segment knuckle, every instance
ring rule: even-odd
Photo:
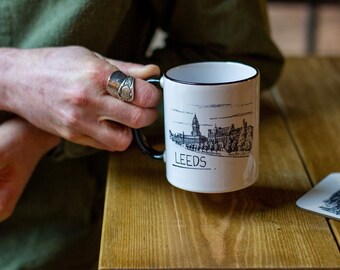
[[[88,77],[93,84],[102,89],[105,89],[106,87],[108,77],[112,72],[112,65],[108,65],[107,61],[104,59],[95,59],[97,60],[90,63],[89,63],[87,67]]]
[[[85,90],[81,89],[78,90],[73,92],[71,96],[70,101],[71,105],[77,107],[86,107],[90,105],[91,99],[86,95]]]
[[[80,123],[80,121],[77,113],[73,112],[70,112],[65,118],[65,125],[68,130],[72,130],[79,127]]]
[[[139,128],[143,127],[144,111],[143,109],[139,108],[135,108],[131,115],[131,121],[130,119],[131,127],[134,128]]]
[[[80,128],[82,120],[80,119],[83,119],[82,116],[83,113],[78,109],[74,107],[70,107],[62,111],[60,115],[60,125],[68,131],[69,130],[74,130]]]
[[[59,131],[58,133],[65,139],[69,141],[76,142],[79,140],[80,134],[79,136],[80,127],[80,123],[78,118],[74,116],[70,115],[68,115],[68,116],[64,118],[63,125],[63,126],[58,129]]]
[[[121,152],[126,150],[129,146],[131,144],[126,144],[120,143],[118,144],[117,144],[115,148],[114,147],[113,151],[117,151]]]
[[[144,84],[146,85],[142,85],[139,90],[141,104],[145,106],[146,107],[153,106],[156,102],[158,100],[157,96],[157,89],[153,86],[149,84]]]
[[[124,151],[128,148],[132,141],[132,137],[131,130],[128,128],[124,128],[124,129],[117,137],[117,134],[116,133],[116,138],[117,140],[115,145],[112,145],[112,151]]]
[[[142,100],[146,102],[150,100],[152,97],[152,90],[149,90],[152,88],[147,84],[143,84],[140,89],[141,97]]]

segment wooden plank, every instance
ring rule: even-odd
[[[152,160],[142,155],[134,148],[124,153],[112,154],[110,164],[107,188],[99,267],[101,269],[132,269],[136,268],[161,269],[178,268],[182,269],[215,268],[233,269],[260,268],[284,269],[293,268],[335,268],[340,265],[340,260],[336,244],[325,219],[321,217],[315,217],[296,208],[295,201],[311,187],[303,166],[286,130],[285,126],[269,92],[261,97],[260,153],[260,178],[254,185],[241,191],[214,195],[191,193],[173,187],[165,180],[165,165],[161,162]]]
[[[279,83],[279,87],[274,92],[274,97],[285,119],[287,125],[302,157],[311,180],[314,185],[321,181],[324,177],[333,172],[340,172],[340,58],[321,58],[312,57],[308,58],[296,58],[288,59],[284,71],[282,79]],[[335,236],[340,246],[340,222],[331,221],[331,227],[333,228]]]

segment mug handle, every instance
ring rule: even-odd
[[[141,152],[157,160],[164,160],[164,151],[160,151],[153,148],[148,142],[146,138],[142,132],[141,129],[132,129],[132,134],[137,146]],[[162,89],[161,83],[161,79],[159,78],[151,78],[146,81],[149,83],[151,83],[157,86],[161,89]]]

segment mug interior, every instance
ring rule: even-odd
[[[234,62],[201,62],[197,63],[189,64],[178,66],[167,71],[165,75],[168,79],[182,83],[187,84],[204,84],[202,85],[211,84],[225,84],[238,82],[250,79],[257,76],[259,72],[256,68],[245,64]]]

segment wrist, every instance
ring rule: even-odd
[[[15,62],[20,61],[19,53],[20,49],[10,48],[0,48],[0,110],[10,112],[14,112],[13,103],[14,98],[15,100],[14,93],[12,85],[16,83],[14,79],[15,74],[17,69],[15,67]]]
[[[54,135],[37,128],[28,122],[21,118],[16,117],[10,120],[11,124],[15,125],[16,129],[16,136],[20,136],[18,141],[22,143],[27,145],[27,147],[30,147],[32,151],[31,150],[32,155],[37,154],[38,156],[42,156],[55,147],[61,142],[60,138]]]

